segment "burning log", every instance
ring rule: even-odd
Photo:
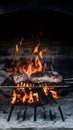
[[[14,105],[12,105],[9,113],[7,121],[11,121],[10,120],[12,114],[13,108],[14,110]]]

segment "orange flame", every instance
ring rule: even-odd
[[[17,89],[13,91],[12,97],[11,104],[15,104],[17,102],[25,103],[26,102],[30,104],[34,102],[35,100],[36,102],[39,101],[38,93],[37,92],[35,93],[30,90],[28,94],[26,93],[25,88],[17,88]]]
[[[58,96],[56,91],[52,90],[50,91],[52,94],[53,98],[57,99],[58,98],[60,97]]]
[[[30,103],[30,104],[34,102],[35,101],[39,101],[38,94],[39,93],[34,93],[31,91],[30,91],[28,103]]]
[[[38,49],[40,45],[40,41],[34,49],[34,54],[39,52]]]
[[[12,62],[11,60],[11,68],[6,68],[7,73],[8,72],[11,72],[25,74],[29,77],[27,78],[30,78],[31,74],[38,72],[44,71],[48,69],[46,63],[44,63],[43,59],[42,61],[43,56],[43,52],[44,54],[47,50],[46,49],[42,50],[39,51],[40,41],[34,49],[34,53],[38,53],[37,57],[35,54],[34,57],[35,55],[34,59],[28,59],[24,58],[17,61],[13,60]],[[52,56],[52,64],[50,64],[50,68],[53,72],[54,70],[54,59]],[[19,48],[17,43],[16,45],[16,53],[20,52],[19,51]],[[23,39],[22,37],[21,41],[22,43]]]
[[[23,103],[27,102],[27,103],[31,104],[35,102],[38,102],[39,100],[38,92],[33,92],[33,90],[29,88],[29,92],[27,94],[24,87],[23,89],[21,86],[21,88],[19,87],[15,90],[13,90],[12,97],[11,104],[14,104],[19,102]],[[49,91],[50,91],[54,99],[55,98],[56,99],[60,97],[58,96],[57,93],[52,87],[48,88],[45,87],[45,88],[42,87],[46,96],[49,96]]]
[[[34,72],[41,72],[42,70],[42,65],[41,61],[40,61],[38,56],[36,56],[35,59],[35,64],[36,68]]]
[[[39,53],[39,55],[42,59],[43,57],[43,52],[44,54],[47,50],[45,48],[43,51],[42,49]]]
[[[23,37],[22,37],[20,41],[20,46],[22,46],[24,40]]]
[[[12,96],[11,104],[14,104],[16,101],[16,93],[14,89]]]
[[[6,71],[9,72],[13,72],[18,73],[25,74],[29,77],[27,78],[30,78],[30,75],[37,72],[41,72],[41,71],[46,69],[47,68],[45,64],[42,65],[41,61],[37,55],[35,58],[36,59],[31,60],[33,59],[29,59],[26,61],[26,65],[24,62],[24,58],[23,60],[15,61],[11,62],[12,68],[7,68]]]
[[[18,53],[19,49],[18,44],[16,44],[16,53]]]
[[[15,65],[14,63],[15,67],[13,69],[16,73],[19,72],[23,74],[23,73],[27,75],[29,79],[30,77],[30,75],[37,72],[41,72],[42,70],[42,64],[38,57],[39,56],[35,57],[34,61],[30,59],[29,61],[28,59],[26,65],[23,64],[22,61],[18,61]]]
[[[37,55],[35,58],[35,65],[34,65],[31,59],[30,62],[26,71],[26,69],[23,69],[24,73],[27,74],[27,75],[30,79],[30,75],[37,72],[41,72],[42,70],[42,65],[38,57]]]
[[[37,57],[36,55],[34,59],[27,59],[27,61],[25,57],[23,60],[21,59],[17,61],[13,60],[12,62],[11,60],[11,64],[12,68],[7,68],[6,70],[7,72],[11,72],[25,74],[29,77],[27,78],[30,78],[30,75],[37,72],[41,72],[42,70],[46,70],[47,67],[46,64],[42,64],[42,62],[40,58],[41,56],[41,59],[42,57],[43,52],[46,52],[46,50],[43,50],[39,52],[38,51],[38,50],[40,43],[39,41],[38,45],[34,48],[34,53],[37,53],[38,52],[38,54],[39,54]],[[16,53],[18,53],[19,49],[18,44],[16,44]],[[20,40],[23,41],[23,39]],[[40,57],[39,58],[39,56],[40,54],[40,56]]]
[[[56,91],[51,87],[51,88],[46,87],[42,89],[44,90],[46,96],[50,95],[49,94],[48,92],[50,91],[54,99],[55,98],[56,99],[60,97],[58,96]]]

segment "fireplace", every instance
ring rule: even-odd
[[[1,106],[0,105],[1,113],[1,128],[3,124],[5,128],[16,127],[16,126],[13,127],[14,123],[17,127],[22,128],[28,127],[28,122],[30,127],[35,126],[40,128],[40,126],[43,122],[42,129],[45,125],[45,128],[50,127],[63,127],[72,125],[73,114],[72,110],[73,102],[72,104],[73,92],[73,67],[72,69],[73,63],[73,47],[69,44],[73,42],[71,30],[72,28],[72,21],[73,17],[71,13],[64,10],[55,10],[51,8],[51,3],[47,4],[44,1],[41,5],[41,10],[39,7],[41,1],[36,3],[32,1],[33,2],[21,2],[20,4],[28,5],[26,9],[22,5],[22,10],[19,6],[19,2],[18,4],[14,3],[9,5],[8,7],[14,8],[13,10],[8,9],[8,13],[5,13],[0,16],[1,18],[0,45],[1,49],[0,50],[0,87]],[[6,121],[6,125],[3,123],[2,125],[2,121]],[[46,121],[50,123],[50,125],[47,125]],[[16,4],[17,6],[16,11],[15,8]],[[4,7],[7,7],[5,3]],[[35,10],[34,7],[38,7]],[[10,125],[7,127],[8,123]],[[5,24],[2,22],[5,21]],[[68,24],[66,27],[66,23]],[[32,5],[32,10],[31,8]],[[69,24],[68,22],[69,19]],[[25,122],[25,127],[24,125]]]

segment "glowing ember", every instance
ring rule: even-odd
[[[14,104],[19,102],[24,103],[26,102],[30,104],[34,103],[35,101],[38,102],[39,100],[38,93],[36,91],[35,93],[31,90],[30,89],[28,93],[26,93],[25,88],[17,88],[17,89],[13,91],[12,97],[11,104]]]
[[[53,98],[57,99],[58,98],[60,97],[58,96],[56,91],[52,90],[50,91],[52,94]]]
[[[13,90],[12,97],[11,104],[20,103],[18,102],[22,103],[26,103],[31,104],[35,102],[39,102],[39,99],[38,92],[34,92],[31,88],[28,89],[28,93],[27,93],[25,88],[19,87],[17,89]],[[41,88],[43,89],[46,96],[49,96],[49,92],[51,92],[53,98],[57,99],[58,98],[60,97],[57,95],[57,93],[52,87],[48,88],[44,87],[46,88]]]
[[[54,99],[55,98],[56,99],[60,97],[58,96],[56,91],[52,88],[48,88],[46,87],[42,89],[44,90],[46,96],[50,95],[49,94],[48,92],[50,91]]]

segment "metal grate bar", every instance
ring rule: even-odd
[[[51,83],[47,82],[45,86],[45,83],[43,83],[43,87],[55,87],[53,88],[58,87],[69,87],[69,85],[67,81],[65,80],[64,80],[60,83]],[[17,87],[10,78],[6,78],[2,84],[1,84],[0,88],[4,88],[3,87],[5,88],[8,87],[13,88],[17,88]],[[42,83],[38,84],[40,83],[36,84],[35,82],[34,87],[37,88],[35,87],[39,88],[42,87]],[[22,87],[28,87],[26,86],[19,86]],[[31,88],[29,85],[27,86]]]

